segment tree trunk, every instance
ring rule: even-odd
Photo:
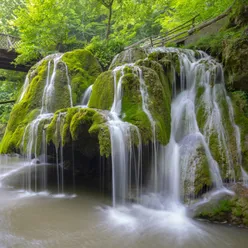
[[[112,4],[109,8],[109,12],[108,21],[106,33],[106,40],[110,39],[109,38],[111,27],[112,12]]]

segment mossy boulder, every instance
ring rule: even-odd
[[[95,108],[99,109],[110,110],[111,107],[113,103],[114,97],[114,77],[112,71],[107,71],[103,73],[102,73],[96,80],[93,86],[92,91],[92,92],[88,105],[91,108]]]
[[[83,93],[88,86],[94,83],[95,80],[102,70],[98,62],[91,53],[85,50],[76,50],[74,51],[63,54],[50,55],[32,67],[29,73],[29,84],[22,99],[18,103],[14,105],[4,136],[0,145],[0,153],[5,153],[20,152],[20,147],[25,129],[41,112],[43,105],[43,112],[47,112],[52,113],[60,109],[71,107],[71,95],[69,89],[69,84],[71,87],[73,104],[79,104]],[[49,97],[45,98],[43,92],[46,90],[48,81],[54,89]],[[55,67],[54,59],[59,59]]]
[[[123,51],[117,55],[116,56],[113,60],[109,68],[109,70],[111,70],[117,66],[119,66],[128,63],[134,63],[138,60],[141,59],[145,59],[147,56],[145,50],[141,48],[135,47],[137,48],[131,48],[127,50]]]
[[[141,92],[141,87],[140,76],[138,72],[139,68],[142,72],[142,76],[146,86],[148,95],[149,95],[148,108],[155,122],[156,136],[157,140],[162,144],[167,144],[170,136],[170,112],[171,94],[168,80],[162,76],[162,67],[157,63],[158,73],[153,69],[143,66],[134,66],[128,65],[116,72],[110,71],[105,72],[98,77],[93,87],[89,105],[92,108],[105,109],[110,110],[114,100],[114,73],[116,73],[116,83],[122,83],[122,107],[120,116],[123,120],[132,124],[138,127],[141,133],[143,143],[146,144],[152,140],[152,127],[149,119],[143,108],[143,102]],[[120,78],[121,76],[121,82],[118,82]]]
[[[248,106],[247,93],[246,93],[242,91],[236,91],[231,94],[231,96],[233,104],[235,117],[235,121],[239,127],[240,128],[241,144],[242,161],[242,165],[243,167],[246,171],[248,174]]]
[[[65,53],[62,58],[62,61],[65,62],[68,68],[69,76],[71,81],[73,104],[75,105],[80,103],[82,95],[87,88],[91,85],[93,84],[97,77],[101,74],[102,70],[102,69],[99,63],[96,58],[92,55],[92,53],[86,50],[79,49],[77,50],[73,50],[75,51]]]
[[[100,155],[108,157],[110,154],[111,149],[110,138],[108,127],[106,124],[106,116],[103,112],[88,108],[81,108],[75,107],[73,108],[63,109],[56,112],[50,124],[46,128],[46,135],[47,143],[52,143],[56,147],[62,146],[64,147],[69,146],[74,142],[74,148],[82,154],[82,156],[91,158],[98,155],[100,150]]]
[[[185,163],[181,163],[184,165],[181,169],[181,174],[183,184],[184,200],[186,202],[187,202],[194,199],[199,197],[208,191],[213,187],[213,183],[210,169],[208,160],[203,146],[199,145],[197,145],[195,151],[190,152],[192,153],[192,154],[187,162],[187,166],[185,169]],[[181,159],[185,161],[184,157]]]
[[[235,196],[228,195],[224,195],[215,197],[211,200],[205,204],[198,207],[195,211],[194,215],[196,218],[205,219],[214,222],[227,223],[244,227],[248,227],[248,189],[239,184],[234,186],[234,190],[236,194]]]

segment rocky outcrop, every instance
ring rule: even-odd
[[[226,195],[217,197],[211,200],[207,203],[200,206],[195,210],[194,217],[214,222],[225,223],[236,225],[243,227],[248,227],[248,189],[239,184],[232,187],[236,195],[232,196],[228,196]]]
[[[80,103],[80,98],[87,87],[93,83],[102,70],[98,62],[91,53],[85,50],[75,50],[75,51],[64,54],[51,55],[45,58],[33,67],[31,69],[29,73],[29,83],[25,89],[23,89],[24,94],[22,99],[18,103],[14,105],[4,136],[0,145],[0,152],[5,153],[20,152],[20,149],[23,144],[25,145],[25,138],[23,141],[23,137],[26,127],[42,112],[42,108],[46,108],[48,104],[49,107],[46,112],[52,113],[60,109],[66,108],[71,106],[71,102],[75,105]],[[49,96],[45,97],[44,91],[49,91],[51,92]],[[58,63],[55,66],[55,59],[59,59]],[[68,87],[71,86],[71,93]]]

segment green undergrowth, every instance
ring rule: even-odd
[[[234,109],[235,119],[236,124],[238,125],[240,129],[241,141],[241,149],[243,162],[242,164],[244,169],[248,172],[248,149],[247,145],[248,139],[248,106],[247,93],[241,91],[237,91],[232,93],[232,96],[231,94]]]

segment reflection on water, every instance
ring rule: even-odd
[[[86,248],[113,247],[142,248],[159,247],[169,248],[180,247],[193,248],[216,247],[220,248],[232,247],[247,248],[248,238],[248,230],[219,225],[197,222],[185,216],[183,209],[179,206],[173,206],[171,211],[157,210],[150,207],[149,200],[155,201],[155,195],[145,197],[146,207],[135,204],[131,204],[124,207],[111,208],[111,199],[99,193],[81,188],[77,188],[76,192],[69,190],[63,194],[51,193],[51,191],[29,192],[15,188],[11,188],[4,179],[4,183],[0,189],[0,248],[7,248],[75,248],[83,247]],[[2,162],[0,168],[0,177],[9,173]],[[16,177],[16,173],[12,173],[14,178]]]

